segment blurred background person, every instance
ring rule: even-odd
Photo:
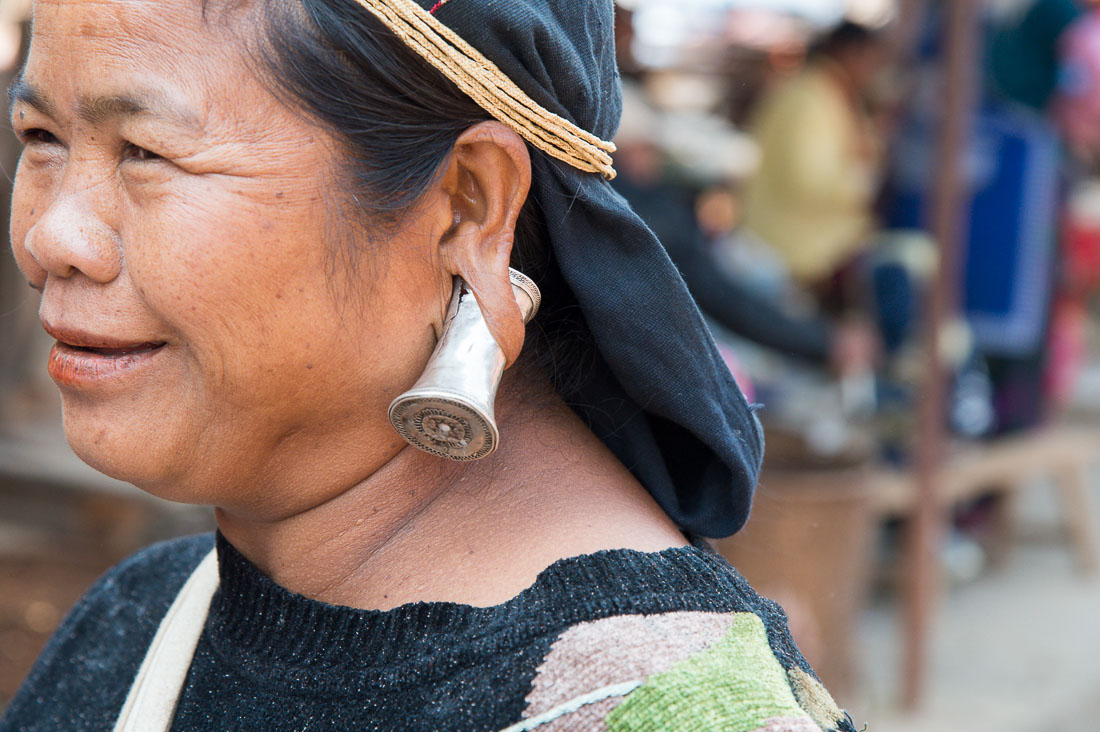
[[[875,226],[873,208],[880,172],[883,145],[873,109],[873,89],[886,60],[885,46],[878,33],[851,22],[844,22],[825,36],[812,51],[806,67],[765,94],[750,124],[750,131],[761,150],[760,166],[749,182],[745,205],[745,225],[780,254],[795,280],[806,286],[820,286],[867,246]]]
[[[791,307],[779,292],[758,286],[753,272],[729,266],[718,253],[720,232],[707,232],[700,220],[700,206],[705,206],[706,194],[670,175],[660,141],[660,112],[647,102],[644,90],[635,83],[624,84],[624,119],[615,140],[618,149],[615,158],[619,175],[612,184],[658,236],[706,316],[726,330],[789,357],[827,368],[842,376],[864,372],[871,367],[876,347],[873,331],[861,320],[836,322],[810,309]],[[734,370],[738,368],[730,349],[725,349]]]

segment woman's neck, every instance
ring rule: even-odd
[[[541,393],[531,402],[529,389],[503,388],[496,410],[502,437],[500,450],[490,458],[472,463],[454,463],[407,447],[374,473],[333,498],[296,515],[274,521],[245,520],[219,509],[217,516],[220,529],[230,542],[278,583],[295,592],[332,604],[383,610],[414,601],[450,601],[476,605],[494,605],[510,599],[532,583],[540,571],[559,559],[616,547],[654,551],[685,544],[684,537],[627,470],[554,394]],[[512,396],[522,391],[528,399]]]

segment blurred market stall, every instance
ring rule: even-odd
[[[1094,423],[1068,425],[1061,417],[1083,361],[1088,314],[1096,282],[1094,198],[1097,142],[1095,10],[1070,0],[850,2],[640,0],[622,4],[621,64],[635,88],[623,122],[620,189],[658,232],[695,293],[744,388],[762,403],[769,446],[755,521],[722,548],[755,580],[792,607],[796,633],[834,688],[845,689],[855,673],[847,649],[853,615],[865,596],[871,542],[905,540],[906,654],[901,695],[911,708],[920,702],[926,679],[927,644],[943,572],[966,575],[999,557],[1010,536],[1014,496],[1035,474],[1049,477],[1062,500],[1066,541],[1086,573],[1096,568],[1095,518],[1086,477],[1093,461]],[[796,548],[777,558],[776,541]]]

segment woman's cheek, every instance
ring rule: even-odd
[[[150,175],[141,186],[134,177],[127,181],[129,204],[122,235],[129,274],[152,309],[189,339],[207,338],[217,333],[241,346],[253,340],[271,341],[280,337],[283,330],[321,303],[312,301],[328,290],[324,234],[330,220],[319,197],[295,188],[296,181],[257,180],[223,175],[178,175],[160,182]]]
[[[49,207],[51,187],[41,172],[30,170],[21,162],[17,170],[13,190],[10,229],[10,240],[17,265],[29,282],[40,288],[45,284],[46,272],[34,259],[26,246],[27,236],[42,213]]]
[[[38,266],[25,247],[26,236],[31,226],[30,217],[26,214],[30,209],[17,197],[13,197],[12,206],[12,216],[10,228],[10,237],[14,257],[17,265],[27,280],[40,287],[44,284],[46,272]]]
[[[307,263],[293,260],[286,251],[275,251],[274,241],[264,235],[263,221],[240,213],[230,222],[209,209],[197,210],[193,207],[185,211],[162,209],[125,235],[127,265],[132,282],[149,309],[175,333],[179,341],[204,372],[212,370],[220,375],[237,360],[272,357],[270,346],[286,337],[281,331],[292,326],[298,315],[291,303],[303,308],[304,279],[314,270]]]

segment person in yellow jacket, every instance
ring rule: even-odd
[[[880,166],[882,142],[866,101],[885,60],[884,44],[874,32],[847,21],[824,38],[803,71],[777,85],[761,102],[750,129],[761,150],[761,163],[748,185],[744,224],[781,254],[796,282],[812,286],[830,277],[864,246],[874,226],[872,208]]]

